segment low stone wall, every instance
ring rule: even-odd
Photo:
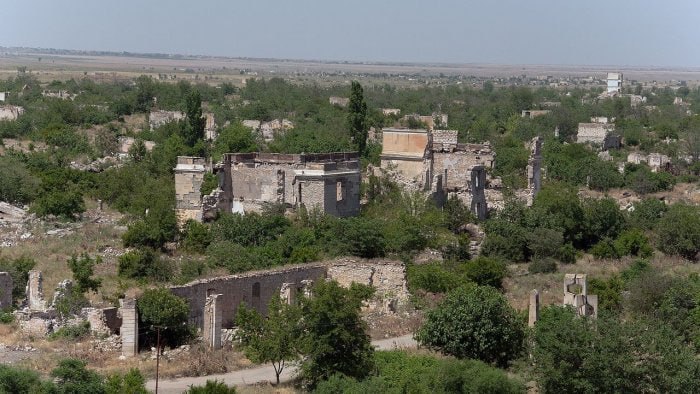
[[[317,280],[326,278],[326,265],[319,263],[279,268],[275,270],[259,271],[195,281],[185,285],[170,288],[174,294],[184,298],[189,302],[190,312],[190,323],[203,329],[203,316],[207,295],[221,294],[218,300],[221,304],[223,328],[231,328],[238,308],[242,302],[263,314],[267,314],[267,306],[272,296],[279,296],[283,283],[294,283],[300,292],[302,287],[301,280]]]
[[[405,265],[399,261],[383,260],[369,260],[346,258],[341,258],[328,264],[327,278],[335,280],[344,287],[349,287],[353,282],[375,287],[375,295],[369,303],[370,309],[389,313],[394,312],[406,304],[409,298],[409,294],[406,284],[406,274]]]

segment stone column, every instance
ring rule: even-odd
[[[29,278],[26,291],[27,297],[27,303],[30,310],[45,311],[47,306],[43,294],[43,280],[41,271],[31,270],[33,271],[29,271]]]
[[[221,348],[222,312],[222,304],[218,299],[222,294],[214,294],[208,296],[205,302],[203,328],[203,334],[205,343],[212,349],[217,349]]]
[[[5,272],[0,272],[0,309],[10,308],[13,304],[13,297],[12,293],[13,287],[13,282],[12,278],[9,273]]]
[[[295,284],[293,283],[283,283],[281,287],[280,294],[280,296],[285,303],[290,305],[294,303],[295,295]]]
[[[533,290],[530,292],[529,305],[529,310],[528,327],[534,327],[535,323],[539,318],[539,293],[537,290]]]
[[[136,299],[132,298],[127,298],[122,300],[121,310],[122,322],[120,333],[122,341],[122,357],[132,357],[138,355],[138,317],[136,305]]]

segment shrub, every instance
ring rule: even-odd
[[[166,261],[160,258],[153,249],[145,247],[141,247],[125,253],[118,258],[118,275],[124,277],[138,279],[150,279],[158,281],[166,281],[170,279],[173,272],[172,266]]]
[[[0,312],[0,323],[5,324],[11,324],[14,320],[14,315],[10,312]]]
[[[605,238],[596,244],[590,249],[590,253],[597,258],[602,259],[615,259],[620,258],[613,242],[613,241],[608,238]]]
[[[634,256],[638,256],[644,258],[650,257],[654,249],[649,244],[649,240],[640,229],[632,229],[621,233],[615,241],[614,246],[618,255],[623,256],[629,255]]]
[[[128,230],[123,234],[122,239],[125,247],[135,247],[144,246],[156,249],[162,248],[166,242],[173,241],[178,232],[177,223],[174,211],[170,209],[156,209],[148,214],[143,220],[139,220],[129,225]]]
[[[487,286],[463,286],[448,293],[446,298],[433,310],[429,312],[423,325],[416,334],[417,341],[425,346],[459,358],[471,358],[504,366],[511,360],[517,357],[523,348],[525,335],[524,325],[517,313],[498,290]]]
[[[458,287],[463,284],[463,280],[460,276],[453,272],[449,272],[439,264],[435,263],[429,264],[409,265],[407,271],[407,280],[409,288],[413,291],[422,290],[434,293],[443,293]]]
[[[561,247],[558,253],[557,257],[560,262],[566,264],[572,264],[576,262],[576,258],[577,252],[573,245],[571,243],[567,243]]]
[[[60,328],[54,332],[48,337],[53,340],[59,339],[76,340],[88,337],[90,334],[90,326],[89,322],[85,321],[84,323],[64,326]]]
[[[482,257],[478,257],[477,259],[471,260],[464,263],[460,268],[460,270],[468,279],[481,286],[490,286],[498,289],[502,288],[502,281],[507,275],[507,269],[505,263],[492,258]]]
[[[543,273],[551,273],[557,271],[557,264],[555,260],[551,258],[541,258],[543,259],[538,259],[531,262],[528,266],[528,272],[532,274]]]
[[[658,223],[657,230],[659,244],[659,248],[665,253],[673,255],[679,255],[687,259],[694,259],[700,250],[700,210],[698,207],[681,204],[676,204],[671,206]]]
[[[201,254],[205,252],[212,239],[211,233],[208,225],[192,220],[188,220],[185,224],[183,234],[183,239],[182,244],[185,249],[189,251]]]
[[[5,365],[0,365],[0,393],[55,393],[56,389],[51,382],[43,382],[37,372],[31,370]]]
[[[139,326],[149,329],[145,334],[140,336],[140,342],[147,346],[155,344],[156,338],[156,328],[160,326],[161,334],[161,344],[173,347],[178,346],[188,340],[192,337],[192,330],[187,325],[189,314],[189,307],[187,301],[171,293],[168,289],[163,288],[147,289],[137,301],[137,306],[139,317]]]
[[[61,190],[51,190],[41,194],[31,206],[31,211],[35,212],[38,216],[43,217],[51,215],[68,219],[75,219],[77,215],[85,212],[85,206],[82,194],[76,190],[67,191]]]
[[[235,386],[230,386],[226,385],[223,381],[213,380],[207,380],[204,386],[193,386],[192,384],[185,394],[236,394],[236,390]]]
[[[82,294],[88,291],[92,291],[96,293],[101,284],[101,279],[90,278],[94,272],[94,266],[101,263],[102,261],[100,256],[94,259],[90,257],[87,253],[83,253],[80,257],[72,256],[67,263],[73,275],[73,277],[76,282],[75,291],[78,293]]]
[[[31,174],[24,164],[18,160],[8,156],[2,156],[0,159],[0,201],[24,204],[31,202],[39,194],[40,188],[40,180]]]

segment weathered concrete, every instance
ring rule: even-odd
[[[588,295],[587,288],[587,275],[583,274],[566,274],[564,281],[564,300],[563,304],[573,306],[577,314],[581,316],[588,316],[597,317],[598,311],[598,299],[596,295]]]
[[[203,331],[204,341],[210,348],[215,350],[221,348],[222,328],[222,308],[221,301],[218,299],[223,295],[219,294],[211,294],[206,298],[204,312]]]
[[[122,320],[120,331],[122,342],[122,356],[127,357],[132,357],[138,355],[138,316],[136,304],[136,300],[133,298],[126,298],[121,301],[121,307],[120,309]]]
[[[280,296],[280,290],[285,282],[299,284],[298,292],[303,292],[303,286],[302,281],[307,279],[316,280],[326,278],[326,268],[324,264],[317,263],[279,268],[275,270],[259,271],[195,281],[181,286],[175,286],[170,288],[173,293],[187,300],[190,307],[189,322],[200,328],[204,327],[204,317],[203,313],[208,295],[215,294],[221,294],[217,300],[221,305],[222,326],[226,328],[233,327],[234,319],[240,304],[243,303],[266,316],[268,303],[272,296]]]
[[[185,118],[185,113],[178,111],[152,111],[149,115],[149,126],[151,130],[171,122],[177,121],[181,120]]]
[[[533,328],[535,324],[539,317],[540,302],[539,293],[537,290],[532,290],[530,293],[529,303],[528,326]]]
[[[592,123],[578,123],[577,140],[578,143],[591,143],[599,146],[603,146],[606,137],[614,131],[616,127],[612,124]]]
[[[11,308],[13,305],[13,299],[12,294],[13,286],[13,282],[12,278],[10,274],[6,272],[0,272],[0,310]]]
[[[202,221],[202,198],[200,190],[203,183],[205,174],[207,170],[205,158],[179,156],[177,160],[177,164],[174,170],[175,178],[176,210],[178,221],[181,225],[190,219]]]
[[[43,294],[43,279],[41,271],[31,270],[33,271],[29,271],[29,278],[26,290],[26,301],[29,309],[36,311],[45,311],[47,308],[47,304]]]

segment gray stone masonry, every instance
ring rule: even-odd
[[[539,317],[540,302],[539,293],[537,290],[532,290],[530,293],[529,303],[529,307],[528,326],[533,328],[535,324]]]
[[[122,356],[127,357],[132,357],[138,355],[138,317],[136,305],[136,300],[133,298],[128,298],[121,300],[121,307],[122,323],[120,331],[122,342]]]
[[[207,297],[204,310],[203,333],[204,340],[208,347],[215,350],[221,348],[222,315],[221,301],[219,300],[220,294],[212,294]]]
[[[0,272],[0,310],[7,308],[9,308],[13,305],[12,298],[13,280],[9,273],[5,272]]]
[[[29,271],[29,278],[26,290],[26,297],[29,310],[40,311],[45,311],[47,308],[47,304],[43,294],[43,279],[41,271],[31,270],[33,271]]]

